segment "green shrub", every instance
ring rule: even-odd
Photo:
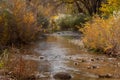
[[[60,25],[61,30],[69,30],[67,29],[78,30],[79,29],[78,26],[82,27],[83,24],[88,20],[86,15],[82,14],[78,15],[65,15],[64,17],[60,17],[59,20],[58,18],[56,22],[59,27]]]

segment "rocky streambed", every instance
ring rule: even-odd
[[[106,55],[97,53],[87,52],[87,51],[82,49],[78,46],[75,45],[78,43],[74,44],[72,43],[75,41],[70,42],[68,39],[64,38],[63,37],[65,33],[65,36],[78,36],[79,38],[79,34],[74,34],[70,32],[62,32],[63,33],[58,32],[60,33],[55,33],[51,35],[46,35],[48,36],[44,39],[36,43],[36,47],[34,49],[37,53],[33,55],[29,55],[27,54],[22,57],[26,60],[31,60],[36,62],[38,66],[37,67],[37,71],[35,76],[37,80],[120,80],[120,59],[106,56]],[[67,35],[68,34],[70,35]]]

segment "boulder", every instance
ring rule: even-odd
[[[54,75],[53,76],[54,79],[63,80],[69,80],[73,77],[68,73],[64,72],[59,72]]]

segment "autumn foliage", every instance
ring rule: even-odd
[[[109,54],[116,56],[116,55],[120,55],[120,28],[120,10],[119,12],[120,8],[120,0],[107,0],[106,3],[103,3],[101,8],[100,9],[102,12],[102,17],[97,16],[95,15],[92,20],[86,23],[84,29],[83,27],[82,31],[84,35],[83,41],[86,47],[93,50],[97,51],[101,51],[105,53],[111,55]]]
[[[99,17],[94,17],[93,20],[87,23],[86,24],[84,29],[82,29],[82,31],[84,34],[83,42],[84,42],[86,47],[90,49],[102,51],[108,54],[112,54],[115,55],[119,54],[120,48],[120,26],[119,21],[120,23],[120,18],[117,18],[111,17],[108,19],[106,19],[106,20]]]
[[[120,8],[120,0],[106,0],[106,3],[105,3],[100,6],[103,6],[99,9],[103,12],[102,15],[105,16],[111,16],[114,12],[118,12]]]
[[[26,43],[27,43],[36,39],[37,36],[39,31],[39,27],[37,25],[36,18],[36,14],[33,10],[32,12],[33,9],[31,8],[27,8],[27,5],[25,1],[23,0],[9,0],[5,2],[0,6],[3,8],[0,8],[0,45],[2,46],[10,44]]]

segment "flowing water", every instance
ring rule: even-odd
[[[38,54],[38,56],[36,57],[32,57],[28,56],[25,58],[35,60],[39,63],[38,70],[40,79],[38,80],[54,80],[52,76],[58,72],[66,72],[73,76],[71,80],[120,80],[120,60],[116,58],[108,57],[102,54],[88,53],[87,51],[83,50],[82,50],[77,46],[73,44],[68,42],[68,40],[64,38],[60,38],[53,36],[47,36],[46,39],[44,39],[37,43],[37,48],[36,46],[35,50]],[[98,76],[103,75],[107,75],[105,74],[109,74],[111,78],[101,78]]]

